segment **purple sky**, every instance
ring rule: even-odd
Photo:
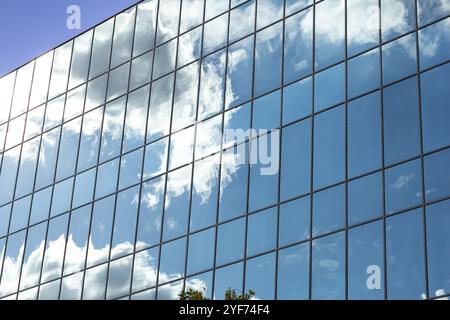
[[[133,4],[140,0],[5,0],[0,2],[0,77],[15,69],[34,58],[42,54],[84,31]],[[81,30],[69,30],[66,26],[67,15],[66,10],[69,5],[78,5],[81,10]]]

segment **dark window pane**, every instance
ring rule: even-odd
[[[315,75],[314,109],[315,113],[342,102],[345,98],[345,64],[340,64]]]
[[[277,225],[277,208],[273,208],[249,216],[248,221],[247,248],[247,256],[253,256],[270,250],[275,248],[276,244],[276,237],[277,233],[276,229]]]
[[[211,269],[213,265],[214,254],[215,234],[215,229],[214,228],[189,236],[188,260],[187,269],[187,274],[191,274],[200,272],[206,270]]]
[[[163,245],[161,249],[160,266],[160,271],[159,283],[163,283],[180,278],[184,275],[185,264],[186,246],[186,237],[178,240]]]
[[[305,117],[311,114],[312,108],[312,78],[310,77],[286,87],[283,90],[283,125],[291,122]]]

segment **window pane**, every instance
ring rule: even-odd
[[[160,237],[163,207],[165,179],[165,176],[161,177],[143,184],[141,196],[141,203],[139,215],[139,220],[137,234],[137,239],[136,248],[139,249],[154,245],[160,242]]]
[[[61,276],[64,256],[64,252],[66,239],[66,234],[68,226],[68,214],[63,215],[54,219],[49,222],[45,255],[44,256],[43,268],[42,273],[41,282],[43,282],[55,279]]]
[[[425,189],[426,201],[428,202],[440,199],[446,197],[450,195],[450,169],[449,165],[450,163],[450,148],[443,151],[429,156],[425,158]]]
[[[211,229],[192,235],[189,238],[188,258],[187,267],[187,274],[191,274],[200,272],[206,270],[211,269],[213,266],[214,253],[215,235],[215,228],[211,228]]]
[[[204,25],[203,48],[203,55],[206,55],[211,52],[215,51],[220,48],[226,45],[228,33],[228,14],[224,14],[208,22]]]
[[[143,155],[143,148],[138,150],[122,156],[121,161],[121,166],[119,182],[119,189],[123,189],[130,186],[140,182],[141,178],[142,165]]]
[[[247,251],[247,256],[253,256],[274,249],[276,246],[276,241],[277,233],[276,229],[277,225],[277,207],[251,215],[248,219]]]
[[[357,224],[366,221],[379,217],[383,214],[382,176],[380,172],[369,176],[365,177],[349,182],[348,187],[348,221],[349,225]]]
[[[96,174],[95,168],[76,176],[75,181],[74,194],[73,203],[72,207],[76,208],[77,207],[84,204],[92,201],[93,199],[94,186]]]
[[[28,104],[34,67],[34,61],[17,70],[17,75],[15,84],[10,117],[14,117],[25,112],[28,108]]]
[[[285,3],[286,8],[285,9],[286,13],[284,14],[288,15],[294,13],[294,12],[302,9],[312,4],[313,0],[286,0]]]
[[[308,196],[303,198],[286,203],[280,206],[279,229],[279,246],[284,246],[304,240],[309,237],[310,221],[310,199]]]
[[[277,291],[278,289],[277,299],[282,300],[308,300],[309,296],[309,244],[302,244],[297,246],[282,250],[278,255],[278,274]]]
[[[137,12],[134,45],[133,56],[139,55],[153,48],[155,39],[156,25],[156,19],[158,0],[147,0],[138,4],[137,8]]]
[[[313,236],[324,234],[333,231],[337,230],[345,226],[346,194],[344,184],[339,186],[314,194],[313,203]]]
[[[164,1],[160,1],[159,6],[158,30],[157,34],[156,45],[160,44],[170,39],[176,35],[178,30],[179,14],[180,10],[180,0],[166,0]]]
[[[2,170],[0,174],[0,191],[1,189],[0,198],[0,205],[2,205],[13,200],[14,191],[17,169],[19,164],[20,150],[20,146],[15,148],[8,151],[3,154]]]
[[[87,270],[86,271],[84,283],[83,300],[94,300],[105,299],[106,282],[108,267],[107,263],[104,265]]]
[[[273,300],[275,292],[275,255],[276,254],[272,253],[267,255],[255,258],[247,261],[246,270],[245,284],[246,292],[247,293],[251,290],[255,292],[256,294],[255,298],[261,300]]]
[[[84,115],[81,134],[80,148],[78,158],[78,167],[77,171],[79,172],[95,165],[97,161],[99,149],[101,128],[103,116],[103,108],[98,108]]]
[[[383,61],[383,83],[389,83],[410,75],[416,73],[417,69],[417,62],[416,40],[416,36],[414,33],[387,44],[382,47]]]
[[[111,248],[111,259],[125,255],[133,251],[134,248],[137,213],[139,196],[139,186],[138,186],[117,194],[117,199],[114,223],[113,236]]]
[[[94,36],[90,69],[90,73],[89,78],[91,79],[107,71],[109,67],[112,38],[114,23],[114,18],[112,18],[107,21],[96,27],[94,31]]]
[[[225,293],[230,287],[238,292],[242,292],[243,274],[243,263],[239,263],[234,265],[222,268],[217,270],[215,274],[214,299],[221,300],[225,299]]]
[[[55,49],[52,71],[51,79],[49,87],[49,97],[50,99],[66,91],[70,65],[72,49],[73,41],[71,41]]]
[[[0,294],[3,296],[16,292],[19,284],[20,272],[21,266],[23,259],[23,251],[22,249],[25,242],[26,230],[12,235],[8,238],[8,240],[6,247],[4,250],[4,261],[2,273],[2,280],[0,284]],[[1,256],[3,259],[3,254]]]
[[[152,141],[165,135],[169,132],[170,124],[170,117],[171,113],[173,84],[174,80],[173,75],[169,75],[152,83],[150,102],[150,106],[148,118],[147,135],[147,140]]]
[[[13,203],[13,209],[11,214],[11,218],[9,228],[9,232],[10,234],[26,227],[28,223],[28,220],[30,211],[31,199],[31,195],[21,199]]]
[[[281,174],[281,201],[287,200],[296,196],[308,193],[310,191],[311,183],[311,122],[309,119],[284,128],[283,127],[282,140],[282,151]]]
[[[105,261],[108,259],[110,246],[113,218],[115,195],[110,197],[106,198],[99,201],[94,204],[92,221],[89,242],[89,249],[88,253],[87,266],[92,266]]]
[[[450,110],[448,107],[448,102],[450,99],[450,91],[448,90],[450,69],[450,63],[421,75],[423,128],[424,152],[428,152],[450,144],[450,127],[447,120],[450,116]]]
[[[352,300],[380,300],[384,299],[384,274],[383,225],[381,221],[380,221],[349,230],[348,237],[348,297]]]
[[[128,87],[128,83],[130,67],[130,63],[127,63],[111,71],[109,77],[108,87],[107,100],[109,101],[114,99],[126,93]]]
[[[244,147],[233,148],[225,151],[222,156],[221,177],[220,197],[219,214],[219,220],[222,221],[241,215],[246,211],[247,201],[247,182],[248,178],[247,153],[248,144],[243,144]]]
[[[56,179],[58,181],[67,177],[74,174],[76,166],[76,162],[80,135],[81,123],[81,117],[67,123],[63,126],[59,151]]]
[[[15,198],[25,195],[33,191],[34,178],[35,176],[39,150],[40,138],[38,137],[23,144],[22,149],[22,153],[17,181],[16,189],[15,194]]]
[[[282,36],[282,24],[279,23],[261,31],[256,34],[256,46],[255,87],[255,96],[259,96],[267,92],[280,86],[281,84]]]
[[[320,69],[344,59],[345,53],[345,0],[326,0],[316,5],[315,32],[315,36],[316,42],[315,46],[316,62],[316,68]]]
[[[283,0],[258,0],[257,13],[257,28],[260,29],[282,18],[283,14],[284,5]]]
[[[33,107],[45,102],[47,98],[48,89],[53,58],[53,51],[51,51],[36,59],[36,61],[33,79],[33,83],[31,91],[30,102],[30,107]],[[0,116],[0,122],[2,122],[1,119],[4,116]],[[7,117],[7,112],[5,112],[5,113]],[[2,104],[0,101],[0,105]]]
[[[138,87],[150,82],[152,73],[153,59],[153,51],[145,54],[137,58],[132,61],[131,70],[130,91]]]
[[[389,87],[384,90],[384,149],[385,163],[388,165],[414,157],[420,153],[420,124],[419,115],[417,78],[412,78]]]
[[[419,205],[422,201],[422,195],[421,186],[422,182],[421,175],[421,165],[419,160],[415,160],[390,169],[386,171],[386,209],[388,213],[392,213]]]
[[[120,154],[121,150],[122,140],[122,134],[124,121],[125,107],[126,100],[125,97],[114,101],[106,105],[103,123],[103,128],[101,142],[102,140],[100,155],[100,161],[104,161],[112,158]]]
[[[35,189],[39,189],[52,183],[54,178],[56,160],[58,151],[58,147],[60,132],[60,127],[53,130],[44,134],[42,137],[41,147],[39,157],[38,170],[36,180],[36,184]],[[2,166],[5,167],[5,161]]]
[[[226,97],[226,102],[225,103],[226,109],[231,108],[247,101],[251,98],[252,91],[253,71],[253,37],[249,37],[229,47],[228,52],[227,84]]]
[[[247,3],[232,10],[230,14],[230,27],[229,42],[233,42],[241,38],[254,32],[255,14],[255,0],[252,0]]]
[[[224,49],[203,59],[201,69],[200,97],[198,109],[198,120],[202,120],[209,116],[220,112],[223,108],[223,102],[225,78],[225,57],[226,53]]]
[[[93,33],[92,29],[87,32],[77,37],[74,41],[72,62],[71,65],[69,83],[69,89],[75,88],[77,86],[87,81],[89,62],[91,54],[91,49]]]
[[[190,125],[195,121],[196,113],[198,91],[199,73],[199,67],[198,63],[194,63],[177,71],[176,80],[175,93],[172,122],[172,132],[186,127]]]
[[[341,300],[345,298],[345,258],[346,254],[344,233],[340,233],[335,235],[329,236],[313,241],[312,262],[312,299],[317,300]]]
[[[50,208],[50,204],[52,192],[52,187],[48,187],[48,188],[40,191],[33,194],[33,202],[30,217],[30,225],[44,220],[49,217]]]
[[[216,264],[219,265],[228,264],[228,263],[242,259],[244,257],[245,235],[246,226],[245,219],[240,219],[219,226],[218,229],[217,241],[216,258]]]
[[[278,198],[278,169],[279,165],[278,150],[273,150],[279,148],[279,132],[278,131],[265,135],[252,141],[251,159],[250,176],[249,203],[249,210],[253,211],[267,207],[276,202]],[[261,160],[261,156],[257,158],[257,154],[256,150],[259,149],[259,156],[264,149],[267,151],[271,147],[271,157],[268,164],[264,164]]]
[[[201,26],[184,34],[179,37],[178,50],[178,54],[177,67],[181,67],[191,62],[200,58],[201,54],[202,35],[203,31]]]
[[[183,32],[192,28],[202,23],[203,18],[204,4],[204,0],[186,0],[182,2],[182,6],[181,21],[180,32]]]
[[[351,98],[380,87],[380,53],[379,49],[375,49],[353,59],[348,62],[348,92],[349,98]]]
[[[70,210],[71,201],[73,184],[73,177],[57,184],[54,186],[52,206],[51,209],[51,216],[55,216]]]
[[[8,230],[10,218],[11,210],[11,204],[10,204],[0,208],[0,237],[4,237],[3,236],[8,234]]]
[[[315,120],[314,135],[314,188],[317,189],[343,180],[345,176],[345,152],[344,148],[345,138],[345,108],[342,106],[318,115]]]
[[[25,129],[26,114],[23,114],[23,115],[10,121],[8,129],[7,138],[6,136],[5,150],[6,150],[16,145],[21,143],[23,141],[24,127]]]
[[[83,274],[84,273],[80,272],[75,274],[68,277],[63,278],[62,281],[61,287],[60,298],[62,300],[80,300],[81,298],[82,284],[83,278]]]
[[[98,167],[98,171],[97,178],[95,198],[97,199],[110,194],[116,191],[117,179],[119,164],[119,158],[114,160],[106,163]]]
[[[70,218],[70,222],[67,246],[66,249],[64,267],[64,275],[70,274],[74,272],[77,272],[85,268],[85,259],[87,250],[91,213],[91,205],[88,205],[72,212]]]
[[[190,225],[191,231],[198,230],[212,225],[216,223],[217,215],[218,180],[219,172],[219,160],[220,162],[219,154],[196,163],[194,167],[194,173],[191,206],[191,216]]]
[[[424,25],[445,16],[450,13],[450,9],[445,1],[439,0],[418,0],[418,10],[419,22],[420,26]]]
[[[381,0],[381,23],[383,42],[391,39],[406,33],[414,29],[416,24],[415,0],[399,0],[395,1],[389,0]]]
[[[44,252],[44,248],[45,240],[47,229],[47,223],[43,223],[32,227],[28,230],[26,248],[24,255],[20,285],[21,290],[37,285],[39,282],[40,274],[42,263],[42,259]]]
[[[33,110],[28,112],[26,128],[25,127],[24,141],[41,133],[44,118],[45,106],[43,105],[39,107],[38,107]],[[0,134],[0,146],[1,144],[0,151],[3,146],[3,141],[1,137],[1,133]],[[1,131],[1,127],[0,130]]]
[[[107,81],[108,76],[109,75],[105,74],[93,80],[88,83],[86,99],[85,106],[85,111],[89,111],[98,106],[99,106],[105,102]]]
[[[163,245],[161,249],[160,266],[160,271],[159,284],[171,281],[180,278],[184,275],[185,264],[186,246],[186,237],[178,240]]]
[[[302,80],[284,88],[283,91],[283,125],[291,122],[305,117],[311,114],[312,106],[312,79],[310,76],[309,78]]]
[[[59,296],[60,287],[61,281],[60,279],[54,281],[40,286],[39,291],[39,296],[38,300],[47,300],[49,301],[54,300],[58,300]]]
[[[264,129],[268,130],[277,128],[280,126],[281,106],[280,108],[281,100],[281,91],[279,90],[277,91],[262,97],[258,99],[253,102],[253,119],[252,124],[253,128],[257,130]]]
[[[136,7],[134,7],[116,16],[115,21],[114,35],[112,51],[111,69],[126,61],[130,59],[131,55],[134,28]]]
[[[157,273],[159,248],[149,250],[140,252],[135,255],[133,274],[132,291],[139,291],[156,285],[156,277]]]
[[[446,201],[427,207],[427,243],[428,265],[428,277],[430,292],[430,296],[439,296],[447,293],[450,289],[450,257],[449,253],[450,233],[448,233],[450,225],[450,202]]]
[[[177,40],[175,39],[155,49],[154,65],[153,72],[153,79],[157,79],[171,72],[175,69],[177,42]]]
[[[148,108],[149,90],[149,86],[146,86],[129,94],[127,104],[123,145],[123,151],[126,152],[144,144],[146,127],[147,112]]]
[[[303,77],[311,73],[313,68],[312,64],[313,44],[313,9],[309,9],[285,20],[285,45],[284,82],[287,83]]]
[[[230,110],[224,113],[223,134],[224,132],[223,141],[223,148],[227,148],[231,146],[245,142],[249,137],[248,135],[251,133],[250,128],[250,121],[251,107],[250,102],[244,105]]]
[[[216,153],[220,151],[221,144],[222,140],[222,114],[213,118],[207,120],[198,124],[197,125],[195,145],[195,160],[201,159]],[[218,160],[215,162],[219,162],[219,158]]]
[[[8,120],[10,111],[11,101],[13,94],[16,75],[16,72],[14,72],[1,78],[0,79],[0,92],[3,92],[0,96],[0,124]]]
[[[379,44],[379,4],[378,0],[352,0],[347,3],[347,44],[348,55],[351,56],[375,46]]]
[[[166,171],[167,164],[168,148],[168,138],[160,140],[147,146],[145,150],[145,158],[143,178],[146,179],[152,178]]]
[[[425,293],[425,279],[424,270],[425,266],[424,259],[424,247],[422,217],[422,210],[415,210],[415,211],[393,217],[388,219],[386,228],[387,244],[387,276],[389,280],[387,290],[389,299],[420,299],[424,297]]]
[[[111,262],[109,266],[108,281],[106,299],[111,300],[129,294],[130,288],[133,259],[132,256],[129,256],[118,260]]]
[[[448,34],[448,26],[450,22],[449,18],[444,20],[419,31],[420,66],[422,70],[442,62],[447,62],[449,58],[448,52],[450,48],[450,38]],[[450,12],[449,8],[446,10]]]
[[[342,102],[345,98],[345,64],[340,64],[315,75],[314,110],[316,112],[323,110],[327,108],[335,105]]]
[[[218,15],[223,12],[229,8],[229,3],[230,2],[226,1],[206,0],[206,6],[205,19],[208,20]]]
[[[348,134],[348,171],[349,177],[354,177],[372,171],[381,167],[382,163],[382,155],[381,148],[382,138],[381,129],[382,125],[381,112],[381,101],[379,91],[350,102],[348,105],[348,122],[347,126]]]
[[[188,166],[169,173],[168,177],[165,203],[164,226],[164,240],[172,239],[180,236],[186,233],[188,224],[191,181],[191,166]]]

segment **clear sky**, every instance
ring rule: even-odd
[[[84,31],[133,4],[140,0],[0,0],[0,77],[15,69],[34,58],[42,54]],[[66,11],[69,5],[78,5],[81,10],[81,30],[71,30],[66,27],[68,15]]]

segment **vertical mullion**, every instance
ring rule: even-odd
[[[81,117],[80,132],[78,139],[77,154],[77,158],[75,164],[75,172],[73,173],[72,194],[70,202],[70,210],[68,214],[68,222],[66,236],[66,240],[62,264],[62,270],[61,283],[58,296],[61,300],[62,283],[64,276],[65,263],[66,259],[67,249],[67,245],[69,240],[69,236],[73,206],[73,202],[75,194],[75,189],[77,173],[78,169],[79,157],[81,142],[81,138],[83,130],[84,125],[85,111],[85,105],[87,97],[87,92],[91,62],[93,48],[94,36],[94,31],[92,31],[92,36],[89,55],[89,61],[86,80],[85,83],[78,86],[86,85],[84,96],[82,113]],[[72,72],[72,68],[70,68],[69,77],[69,83],[70,81],[70,77]],[[83,272],[83,279],[85,270],[79,270],[76,272]],[[89,241],[87,240],[86,249],[86,253]],[[93,205],[91,202],[91,212]],[[83,207],[88,205],[89,204],[84,204]],[[73,45],[75,47],[75,39]],[[73,62],[73,55],[72,57],[72,64]],[[83,287],[83,280],[81,284]],[[82,293],[82,287],[80,291]],[[82,295],[80,295],[81,300]]]
[[[426,208],[425,185],[425,179],[424,150],[424,140],[423,135],[424,131],[423,126],[422,98],[421,91],[420,52],[419,43],[419,18],[418,20],[419,8],[418,1],[414,1],[415,5],[415,19],[416,27],[415,25],[416,45],[416,59],[417,75],[419,115],[420,127],[420,150],[421,172],[422,208],[423,240],[424,250],[423,254],[424,254],[425,289],[426,299],[430,299],[429,282],[428,259],[427,236],[427,225]]]
[[[130,87],[131,71],[131,63],[132,55],[134,44],[135,28],[135,24],[137,16],[137,6],[134,6],[135,10],[134,15],[134,20],[132,41],[131,48],[130,61],[124,63],[121,65],[130,64],[128,70],[129,71],[127,83],[127,89],[126,94],[121,97],[125,97],[125,101],[124,112],[122,123],[122,130],[120,141],[120,152],[118,158],[117,158],[119,162],[118,171],[116,182],[116,187],[114,196],[115,198],[114,204],[112,226],[110,240],[110,247],[108,257],[106,279],[105,300],[107,299],[109,278],[111,261],[111,257],[113,249],[113,242],[115,230],[115,225],[117,206],[119,191],[119,186],[121,171],[121,164],[123,157],[123,145],[126,123],[126,119],[128,103],[129,91]],[[111,57],[113,51],[114,45],[115,29],[117,21],[117,17],[116,15],[113,32],[112,42]],[[111,60],[110,62],[110,69],[111,67]],[[131,8],[127,10],[133,10]],[[116,99],[117,102],[120,99]],[[106,111],[105,107],[104,114]]]
[[[223,105],[221,129],[222,134],[221,138],[219,156],[218,176],[217,180],[218,190],[216,208],[216,215],[215,228],[213,261],[212,280],[212,285],[211,294],[213,300],[214,298],[215,292],[215,279],[217,263],[217,249],[218,237],[220,201],[220,197],[222,172],[223,150],[225,121],[226,97],[228,75],[229,47],[230,32],[231,14],[231,0],[229,2],[228,14],[228,18],[226,50],[224,81],[224,90]]]
[[[147,106],[145,126],[144,135],[144,141],[142,162],[141,171],[141,176],[139,190],[139,198],[137,212],[135,233],[134,250],[133,250],[131,276],[130,287],[129,291],[130,299],[133,292],[133,287],[134,267],[137,248],[136,246],[138,239],[139,222],[140,218],[141,205],[143,189],[144,181],[144,175],[145,163],[147,140],[149,117],[151,96],[152,94],[152,89],[153,73],[155,58],[155,52],[154,47],[156,40],[156,19],[155,21],[155,34],[153,38],[153,42],[152,47],[148,52],[153,52],[151,65],[152,65],[150,77],[149,92]],[[157,11],[156,16],[158,15],[158,0],[154,0],[156,3],[156,7]],[[139,4],[136,10],[136,22],[137,24],[137,16]],[[136,30],[136,24],[135,25],[135,32]],[[155,280],[155,286],[156,284],[156,278]],[[134,48],[134,42],[133,45]],[[159,262],[159,256],[158,259]]]

